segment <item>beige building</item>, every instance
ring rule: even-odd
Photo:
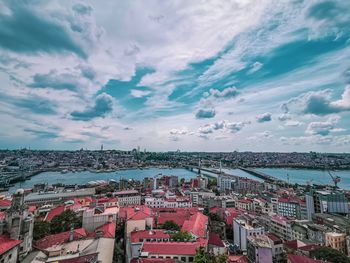
[[[108,208],[100,207],[96,207],[94,208],[88,209],[84,211],[83,216],[83,220],[82,224],[83,228],[90,232],[95,230],[97,228],[109,222],[117,223],[116,222],[117,216],[119,211],[119,207],[106,207]]]
[[[346,241],[346,235],[343,233],[327,232],[325,236],[326,238],[326,246],[328,246],[332,247],[332,248],[342,252],[345,253]]]

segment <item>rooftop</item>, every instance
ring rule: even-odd
[[[16,246],[20,244],[23,241],[11,239],[8,237],[4,235],[0,235],[0,255],[4,254],[5,253]]]
[[[131,232],[131,241],[132,243],[136,243],[141,242],[142,239],[165,239],[170,238],[170,235],[165,231],[167,230],[162,230],[156,229],[158,230],[149,230],[137,231]]]
[[[197,249],[202,245],[198,242],[144,242],[144,243],[141,249],[141,252],[148,252],[149,254],[164,255],[195,255]]]
[[[208,217],[201,213],[202,212],[197,212],[197,213],[191,216],[190,219],[185,221],[182,227],[182,231],[186,231],[195,235],[198,237],[205,237],[207,228],[208,221]]]

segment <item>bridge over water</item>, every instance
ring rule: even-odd
[[[272,182],[281,181],[281,180],[266,174],[250,168],[239,167],[237,168],[256,177],[265,180],[263,181]],[[238,178],[243,176],[234,175],[223,172],[218,169],[201,167],[197,166],[187,166],[186,168],[193,171],[195,169],[197,169],[199,174],[201,171],[219,175],[229,176]]]

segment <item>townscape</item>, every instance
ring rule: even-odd
[[[100,150],[93,152],[79,151],[75,152],[5,151],[1,153],[1,169],[3,177],[9,172],[26,174],[51,168],[58,173],[75,170],[78,177],[86,168],[96,172],[100,170],[114,170],[131,168],[144,169],[153,165],[168,167],[168,174],[158,174],[138,180],[123,178],[108,181],[98,180],[81,185],[72,185],[40,183],[29,189],[18,189],[10,194],[3,193],[0,201],[1,237],[1,262],[101,262],[105,263],[120,262],[232,262],[349,262],[350,246],[349,192],[338,187],[339,178],[332,176],[333,182],[328,185],[294,185],[267,177],[262,181],[224,173],[221,169],[225,161],[237,167],[244,161],[244,167],[264,165],[280,165],[292,159],[299,165],[310,167],[316,164],[325,167],[337,165],[346,167],[348,155],[261,153],[202,154],[198,153],[148,153],[135,150],[126,152]],[[173,175],[171,168],[176,166],[189,168],[194,176],[189,180]],[[255,156],[265,156],[264,161],[258,161]],[[224,158],[219,168],[216,161],[220,158]],[[270,156],[281,156],[274,160]],[[245,160],[242,156],[252,156]]]
[[[0,0],[0,263],[350,263],[350,0],[108,0]]]

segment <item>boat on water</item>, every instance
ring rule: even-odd
[[[63,174],[69,173],[68,172],[68,170],[66,169],[64,169],[60,172]]]

